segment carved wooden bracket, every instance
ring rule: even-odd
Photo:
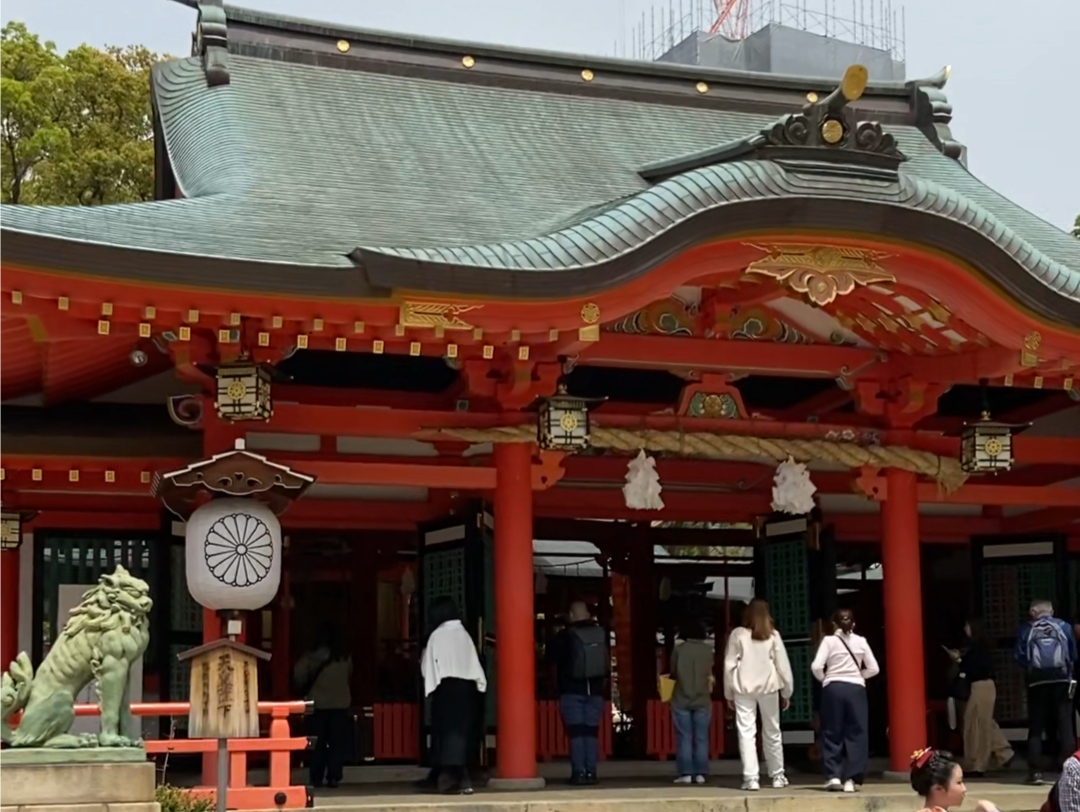
[[[924,418],[936,413],[938,400],[949,389],[949,385],[904,379],[900,381],[884,384],[874,381],[857,381],[853,392],[857,409],[863,413],[883,418],[891,428],[909,428]]]
[[[237,440],[237,446],[234,450],[215,455],[176,471],[155,474],[150,493],[162,500],[167,508],[185,521],[202,501],[216,494],[235,497],[251,497],[265,502],[278,516],[315,481],[315,477],[294,471],[287,466],[274,463],[262,456],[244,450],[243,440]]]
[[[698,382],[688,384],[681,394],[678,412],[680,416],[715,419],[744,419],[748,416],[739,390],[729,382],[728,376],[705,373]]]
[[[562,479],[566,472],[563,463],[566,456],[565,452],[539,450],[539,463],[533,463],[531,470],[532,487],[533,491],[546,490],[554,486]]]

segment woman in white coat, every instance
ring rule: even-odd
[[[753,791],[760,789],[760,770],[756,747],[757,717],[760,709],[762,721],[763,745],[768,773],[774,788],[782,788],[788,785],[784,769],[782,738],[780,728],[780,711],[789,708],[793,689],[793,675],[784,644],[771,616],[768,603],[760,599],[753,599],[744,613],[743,625],[731,633],[725,654],[724,679],[725,696],[729,708],[735,712],[743,774],[742,789]]]

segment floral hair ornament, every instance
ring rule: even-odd
[[[926,748],[915,751],[911,757],[911,764],[913,768],[922,768],[929,762],[935,751],[930,748]]]

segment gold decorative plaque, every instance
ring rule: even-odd
[[[766,276],[780,281],[796,292],[804,293],[813,304],[823,306],[833,302],[837,297],[849,294],[858,286],[895,282],[896,278],[878,263],[889,254],[883,252],[854,247],[813,244],[782,244],[760,245],[747,243],[749,246],[765,252],[767,256],[751,263],[747,268],[747,273]]]
[[[1037,366],[1039,362],[1038,351],[1040,349],[1042,338],[1040,333],[1036,331],[1032,331],[1025,335],[1023,342],[1023,348],[1021,352],[1021,358],[1020,362],[1022,367],[1033,367]]]
[[[404,327],[427,328],[435,328],[440,327],[444,330],[473,330],[473,325],[462,319],[461,315],[481,308],[483,305],[465,305],[429,302],[407,302],[401,305],[399,313],[399,324]]]

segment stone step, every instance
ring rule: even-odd
[[[874,784],[853,795],[826,793],[818,788],[799,788],[780,791],[767,789],[757,793],[747,793],[725,787],[631,787],[576,789],[551,788],[532,793],[509,793],[481,791],[470,797],[409,794],[359,794],[345,789],[316,794],[315,809],[336,812],[434,812],[457,809],[461,812],[619,812],[867,812],[912,812],[920,808],[920,800],[909,788],[893,784]],[[1002,812],[1037,812],[1047,796],[1049,787],[1021,787],[1010,785],[980,784],[969,788],[969,799],[961,809],[970,811],[981,797],[996,802]]]

